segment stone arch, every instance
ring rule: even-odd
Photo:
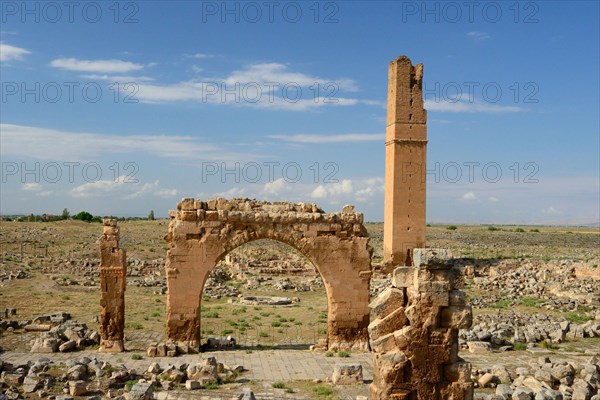
[[[363,224],[363,214],[355,212],[353,206],[348,206],[340,213],[325,213],[314,204],[276,202],[272,203],[245,199],[226,200],[219,198],[205,202],[192,199],[183,199],[170,214],[171,220],[168,233],[165,238],[169,246],[166,263],[167,291],[167,335],[170,340],[197,348],[200,344],[200,317],[199,310],[203,285],[210,272],[223,257],[234,249],[246,243],[261,239],[271,239],[287,244],[296,249],[315,265],[322,277],[327,290],[328,302],[328,322],[327,345],[328,349],[368,350],[369,300],[369,289],[371,274],[371,250],[368,236]]]

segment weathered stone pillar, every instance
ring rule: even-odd
[[[389,64],[387,121],[386,136],[386,160],[384,222],[384,270],[391,271],[391,266],[410,265],[411,249],[425,247],[426,207],[426,191],[425,179],[426,175],[427,115],[423,105],[422,90],[423,64],[413,66],[410,59],[404,55]]]
[[[119,248],[119,230],[116,219],[104,219],[103,235],[98,242],[101,255],[100,271],[101,303],[102,308],[100,320],[100,332],[101,338],[99,352],[124,352],[124,335],[125,301],[124,297],[126,286],[126,256],[125,251]]]
[[[371,302],[372,321],[369,326],[370,343],[373,354],[374,375],[371,390],[371,400],[395,399],[400,400],[471,400],[473,396],[473,384],[471,380],[471,366],[458,356],[458,330],[470,327],[472,323],[472,309],[466,304],[465,293],[456,288],[461,272],[454,268],[448,251],[441,249],[414,249],[412,266],[400,266],[393,271],[392,285]]]

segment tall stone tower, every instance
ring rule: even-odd
[[[413,66],[410,59],[404,55],[389,63],[386,144],[385,206],[384,215],[384,266],[410,265],[412,249],[425,247],[426,207],[426,150],[427,140],[426,111],[423,104],[422,89],[423,64]]]

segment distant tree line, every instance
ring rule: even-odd
[[[30,222],[52,222],[72,219],[73,220],[78,220],[91,223],[92,222],[100,223],[104,219],[115,219],[121,221],[151,220],[155,220],[154,211],[151,210],[147,218],[141,217],[126,217],[104,216],[95,216],[86,211],[82,211],[72,216],[66,207],[61,214],[45,214],[37,215],[33,214],[27,215],[10,215],[0,216],[0,220],[5,221]]]

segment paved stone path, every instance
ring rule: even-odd
[[[21,364],[43,357],[47,357],[57,363],[65,362],[70,359],[83,357],[96,358],[100,361],[107,361],[114,365],[123,364],[142,373],[152,363],[157,362],[162,366],[172,363],[197,363],[201,358],[213,356],[220,362],[230,365],[242,365],[248,370],[243,376],[249,380],[266,381],[282,381],[324,379],[331,376],[335,364],[357,363],[363,365],[363,374],[366,381],[372,380],[373,369],[371,353],[352,353],[349,358],[326,357],[324,353],[304,350],[255,350],[249,353],[244,350],[234,350],[206,352],[194,355],[182,355],[174,358],[166,357],[145,357],[141,360],[131,360],[132,354],[144,354],[132,352],[111,354],[98,352],[93,349],[71,353],[56,353],[50,354],[9,351],[0,354],[0,360],[14,365]],[[460,356],[472,364],[474,369],[481,368],[488,368],[495,364],[503,364],[510,369],[520,366],[528,366],[530,362],[542,356],[581,363],[586,362],[593,354],[600,354],[600,343],[591,346],[586,354],[549,351],[542,349],[496,353],[471,354],[461,351]]]
[[[238,364],[249,370],[242,376],[250,380],[281,381],[323,379],[332,375],[334,365],[341,363],[357,363],[363,365],[363,375],[365,380],[372,380],[372,372],[371,353],[352,353],[349,358],[327,357],[323,353],[319,353],[302,350],[257,350],[250,353],[240,350],[206,352],[194,355],[182,355],[174,358],[166,357],[145,357],[141,360],[131,360],[133,352],[110,354],[87,350],[73,353],[55,353],[49,354],[14,352],[10,351],[0,354],[0,360],[14,365],[27,363],[27,361],[47,357],[56,363],[65,362],[70,359],[83,357],[96,358],[100,361],[107,361],[113,365],[125,364],[128,368],[132,368],[139,372],[145,371],[151,363],[157,362],[163,367],[171,363],[198,363],[201,358],[213,356],[220,362],[231,366]]]
[[[331,378],[334,365],[340,363],[357,363],[363,366],[365,385],[338,388],[337,399],[355,399],[357,394],[368,395],[368,384],[372,379],[372,362],[370,353],[352,353],[349,358],[326,357],[324,353],[312,352],[305,350],[280,350],[255,350],[248,354],[245,350],[234,350],[207,352],[194,355],[184,355],[173,358],[165,357],[145,357],[141,360],[131,360],[134,351],[114,354],[100,353],[94,350],[80,351],[72,353],[56,353],[50,354],[9,351],[0,354],[0,360],[14,365],[23,364],[42,357],[46,357],[57,363],[65,362],[69,359],[87,357],[109,362],[114,365],[124,364],[129,368],[135,369],[140,373],[146,370],[151,363],[157,362],[163,367],[169,364],[190,363],[199,362],[201,358],[213,356],[220,362],[230,365],[241,364],[248,370],[243,374],[239,383],[227,388],[208,391],[194,391],[190,392],[177,390],[167,392],[163,391],[154,394],[154,400],[194,399],[199,400],[222,400],[237,399],[246,383],[253,381],[258,383],[259,389],[254,391],[258,400],[307,399],[306,395],[285,393],[282,389],[273,389],[271,383],[278,381],[285,382]],[[600,341],[591,344],[586,354],[550,351],[543,349],[497,353],[472,354],[461,351],[460,356],[473,365],[473,369],[488,368],[495,364],[502,364],[511,369],[521,366],[527,367],[530,362],[542,356],[581,363],[586,362],[593,354],[600,354]]]

